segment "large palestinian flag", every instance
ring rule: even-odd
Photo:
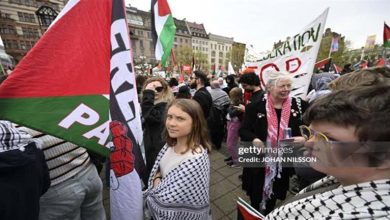
[[[142,219],[142,198],[141,183],[138,174],[146,179],[144,175],[145,168],[140,149],[142,141],[142,134],[139,105],[136,90],[129,36],[123,0],[70,0],[63,10],[47,31],[31,50],[18,65],[12,73],[0,86],[0,118],[9,120],[14,122],[58,137],[106,156],[112,151],[111,158],[112,170],[110,179],[114,182],[110,192],[112,219]]]
[[[162,67],[167,67],[166,62],[170,54],[173,44],[176,31],[176,28],[173,17],[170,10],[167,0],[151,0],[152,32],[152,36],[155,43],[155,56],[157,60],[161,60]]]

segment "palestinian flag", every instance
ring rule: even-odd
[[[237,220],[260,220],[264,219],[264,216],[259,212],[251,206],[241,198],[239,197],[237,201]]]
[[[173,17],[170,10],[167,0],[151,0],[152,32],[152,36],[155,43],[155,56],[157,60],[161,60],[162,67],[166,67],[167,65],[166,63],[170,54],[173,44],[176,31],[176,27],[174,23]]]
[[[47,31],[18,65],[13,72],[0,86],[0,118],[14,122],[66,140],[106,156],[112,151],[111,158],[111,188],[110,193],[111,219],[124,219],[130,217],[134,219],[143,219],[141,182],[138,174],[143,178],[145,167],[140,149],[142,141],[142,134],[139,105],[137,96],[128,28],[123,0],[70,0]]]
[[[315,63],[315,67],[319,69],[323,68],[327,65],[328,65],[331,60],[331,58],[328,58],[324,59]]]
[[[390,27],[385,23],[384,22],[384,27],[383,42],[383,46],[386,47],[390,47]]]

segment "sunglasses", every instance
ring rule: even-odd
[[[320,132],[316,131],[309,127],[304,125],[300,125],[302,126],[299,126],[301,135],[302,136],[307,140],[314,138],[316,141],[321,142],[329,143],[331,142],[328,137],[324,134]]]
[[[162,92],[164,88],[161,86],[157,87],[155,87],[155,90],[158,92]]]

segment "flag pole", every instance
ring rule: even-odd
[[[5,75],[9,75],[5,72],[5,69],[4,69],[2,64],[0,62],[0,68],[2,75],[7,76]]]

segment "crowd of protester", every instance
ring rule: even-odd
[[[207,219],[211,216],[209,192],[210,172],[209,154],[214,150],[219,150],[226,144],[228,155],[224,162],[233,169],[239,167],[237,149],[246,143],[259,149],[278,148],[280,143],[286,139],[286,130],[291,130],[290,141],[308,156],[321,160],[306,167],[295,167],[276,162],[265,162],[257,167],[244,167],[240,176],[243,189],[249,197],[251,206],[265,215],[267,219],[385,219],[390,217],[390,151],[388,145],[390,130],[386,127],[390,120],[390,69],[386,67],[367,68],[352,72],[351,66],[346,66],[342,76],[330,72],[314,73],[306,99],[291,96],[294,81],[287,72],[270,71],[263,91],[258,75],[249,71],[241,75],[215,76],[198,70],[178,81],[175,76],[168,79],[157,76],[152,77],[141,75],[136,76],[137,89],[141,110],[147,173],[147,183],[144,188],[145,214],[150,219]],[[83,148],[63,140],[1,120],[0,125],[0,219],[106,219],[102,201],[102,183],[99,177],[101,160]],[[296,188],[295,196],[287,196],[290,188]]]

